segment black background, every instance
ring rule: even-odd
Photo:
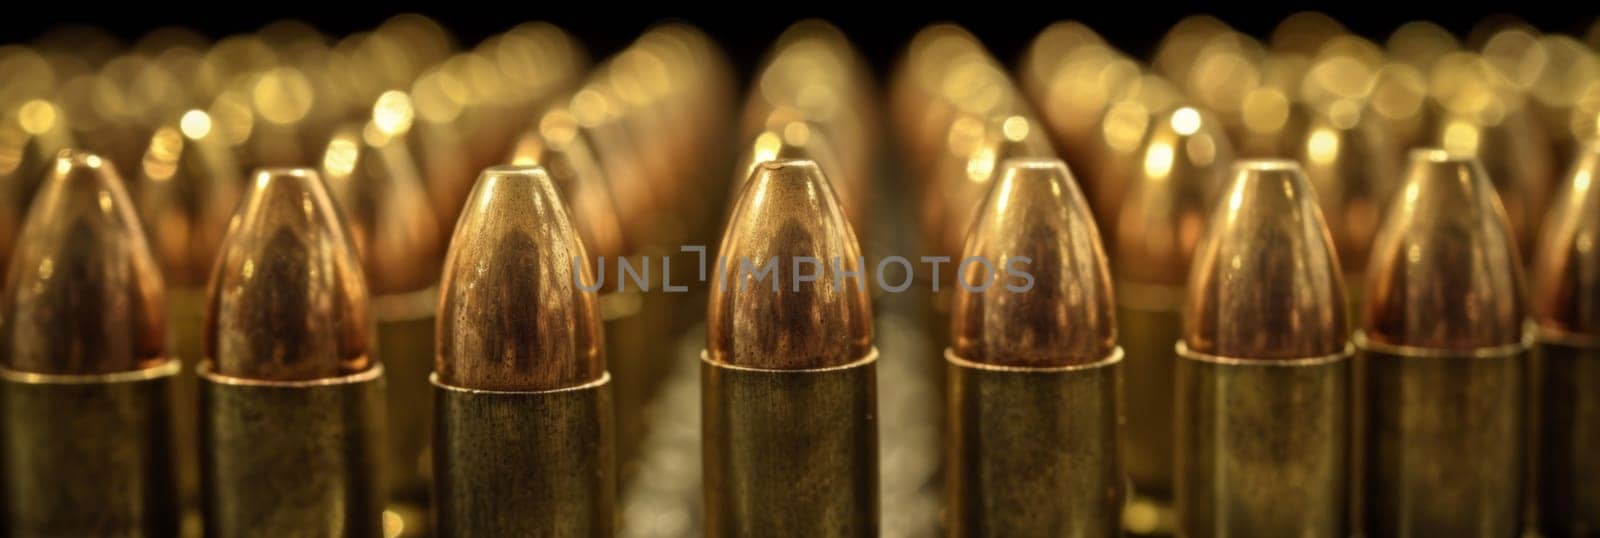
[[[27,5],[0,14],[0,42],[30,42],[58,24],[91,24],[130,42],[149,30],[166,25],[188,26],[214,38],[257,29],[271,21],[287,18],[303,20],[334,36],[373,28],[393,14],[419,12],[442,22],[464,47],[527,20],[546,20],[562,26],[584,42],[596,59],[617,51],[655,22],[673,18],[695,24],[714,36],[746,76],[768,45],[791,21],[818,16],[838,24],[857,44],[880,74],[892,65],[904,44],[919,28],[936,21],[958,21],[979,36],[1003,62],[1014,62],[1037,32],[1056,20],[1075,19],[1085,22],[1128,53],[1145,59],[1163,33],[1174,23],[1190,13],[1211,13],[1242,31],[1264,39],[1283,17],[1302,10],[1319,10],[1336,18],[1354,31],[1380,42],[1404,21],[1429,19],[1464,37],[1474,25],[1488,16],[1511,13],[1547,32],[1566,32],[1581,36],[1600,14],[1600,6],[1584,0],[1552,4],[1394,3],[1356,7],[1263,1],[1255,3],[1174,5],[1126,0],[1054,1],[1046,5],[1011,5],[994,1],[933,7],[859,3],[859,10],[836,6],[814,9],[801,2],[750,1],[719,8],[652,5],[641,7],[587,0],[581,2],[519,1],[498,5],[461,2],[408,5],[394,2],[366,5],[356,3],[292,4],[240,0],[148,9],[149,5],[119,4],[104,6],[17,1]]]

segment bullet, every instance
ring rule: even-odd
[[[1391,142],[1370,111],[1363,111],[1350,101],[1343,101],[1325,110],[1310,113],[1309,123],[1294,152],[1295,159],[1305,166],[1304,172],[1313,187],[1323,217],[1330,231],[1347,279],[1356,279],[1355,287],[1359,290],[1359,280],[1366,268],[1373,237],[1379,226],[1382,213],[1398,184],[1401,165],[1392,158]]]
[[[546,171],[538,166],[497,166],[483,171],[456,229],[442,278],[435,368],[434,495],[435,530],[439,536],[611,536],[616,522],[610,375],[606,372],[601,321],[596,294],[581,287],[595,281],[590,266],[576,261],[587,256],[567,208]]]
[[[1134,534],[1171,532],[1173,441],[1174,342],[1182,337],[1182,308],[1190,261],[1201,235],[1216,193],[1221,189],[1231,165],[1231,150],[1215,120],[1194,107],[1182,106],[1157,116],[1139,154],[1140,166],[1127,190],[1113,234],[1117,257],[1112,261],[1119,320],[1126,359],[1127,426],[1124,461],[1133,489],[1125,519],[1125,529]]]
[[[166,355],[162,279],[129,197],[112,165],[93,154],[67,149],[56,158],[25,221],[0,300],[0,436],[6,443],[0,446],[0,536],[169,536],[177,534],[179,509],[170,433],[172,386],[181,363]]]
[[[1505,213],[1483,168],[1475,159],[1438,150],[1413,151],[1405,178],[1376,238],[1366,278],[1363,328],[1353,337],[1365,369],[1365,411],[1356,424],[1365,430],[1362,451],[1360,525],[1368,536],[1448,535],[1512,536],[1522,532],[1524,453],[1524,376],[1532,332],[1525,331],[1524,288],[1520,258]]]
[[[705,492],[705,532],[707,536],[860,536],[877,534],[879,520],[876,379],[877,352],[873,346],[871,307],[860,249],[826,177],[811,161],[777,160],[762,164],[746,183],[729,220],[721,245],[718,280],[710,292],[707,350],[702,355],[702,425]],[[816,259],[814,281],[801,282],[801,256]],[[765,282],[749,266],[778,265]]]
[[[227,233],[212,275],[206,314],[206,361],[199,365],[202,501],[206,536],[308,535],[381,536],[385,494],[382,470],[384,427],[383,367],[376,359],[367,283],[347,230],[317,171],[304,168],[265,168],[257,171]]]
[[[1014,159],[1003,164],[1000,177],[980,208],[962,259],[978,257],[993,265],[967,264],[957,290],[952,321],[953,343],[946,353],[949,383],[945,473],[950,536],[1120,536],[1125,484],[1120,452],[1121,350],[1117,346],[1110,272],[1089,207],[1063,162],[1044,159]],[[1032,275],[1028,288],[1009,271],[1018,268]]]
[[[1192,262],[1184,309],[1184,335],[1177,343],[1175,477],[1179,536],[1347,536],[1350,360],[1352,354],[1341,265],[1309,181],[1295,162],[1282,160],[1243,160],[1234,165],[1233,178],[1217,204]]]
[[[370,122],[340,127],[322,153],[321,170],[333,199],[341,210],[368,283],[373,315],[376,321],[378,359],[385,367],[387,434],[384,462],[392,513],[407,535],[426,529],[428,420],[431,414],[427,380],[432,364],[433,335],[438,295],[436,285],[442,246],[433,209],[406,139],[412,115],[409,99],[401,92],[391,90],[377,100]]]
[[[1537,291],[1531,304],[1538,327],[1539,351],[1533,388],[1539,412],[1533,459],[1538,463],[1535,473],[1536,529],[1543,536],[1580,536],[1600,533],[1600,463],[1594,456],[1600,452],[1600,301],[1600,260],[1591,242],[1600,234],[1600,186],[1592,184],[1600,170],[1600,145],[1591,141],[1579,150],[1577,161],[1551,207],[1533,265]]]

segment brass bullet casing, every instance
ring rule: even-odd
[[[859,247],[827,178],[812,161],[776,160],[761,164],[745,183],[724,234],[719,258],[727,261],[712,287],[708,312],[708,345],[701,362],[705,522],[706,536],[868,536],[878,534],[879,508],[876,352],[872,345],[871,307]],[[801,282],[798,257],[810,256],[821,262],[816,281]],[[779,267],[762,280],[740,264],[759,267],[773,260]]]
[[[206,536],[308,535],[383,536],[382,515],[386,498],[382,473],[384,426],[383,366],[374,360],[367,284],[344,224],[316,171],[302,167],[258,170],[226,236],[211,281],[206,323],[206,360],[199,367],[202,506]]]
[[[1189,279],[1182,340],[1177,343],[1175,477],[1179,536],[1347,536],[1350,358],[1349,329],[1341,267],[1310,182],[1293,161],[1247,160],[1235,164],[1234,178],[1212,212],[1206,235],[1196,252]]]
[[[1523,266],[1505,214],[1481,165],[1474,158],[1453,156],[1442,150],[1418,150],[1412,153],[1406,178],[1379,231],[1367,273],[1363,328],[1354,338],[1364,364],[1365,411],[1356,424],[1365,430],[1361,456],[1359,524],[1368,536],[1445,535],[1513,536],[1522,531],[1524,475],[1524,380],[1532,334],[1525,329]]]
[[[611,379],[606,371],[600,313],[596,293],[581,287],[596,282],[577,228],[550,175],[540,166],[493,166],[482,173],[456,229],[442,279],[435,368],[434,505],[435,532],[440,536],[611,536],[616,525]]]
[[[1003,162],[998,180],[980,207],[962,259],[987,259],[993,268],[971,263],[961,274],[952,317],[953,344],[946,352],[948,376],[945,479],[949,536],[1119,536],[1126,485],[1121,463],[1121,349],[1116,347],[1114,304],[1110,272],[1088,204],[1063,163],[1044,159],[1016,159]],[[1027,290],[1010,270],[1029,272],[1032,284]]]
[[[1535,394],[1538,413],[1533,458],[1535,462],[1535,527],[1542,536],[1579,536],[1600,533],[1600,462],[1594,457],[1600,450],[1600,356],[1600,261],[1590,243],[1600,232],[1600,186],[1593,183],[1600,170],[1600,143],[1592,141],[1578,149],[1576,162],[1553,202],[1535,258],[1536,293],[1532,302],[1539,333],[1536,376],[1531,387]]]
[[[173,380],[182,365],[165,354],[162,280],[129,197],[111,163],[89,153],[65,149],[53,163],[22,229],[0,301],[0,445],[0,536],[172,536],[178,532],[179,509],[172,449],[170,410]]]
[[[432,369],[433,331],[438,295],[436,285],[441,246],[436,220],[415,161],[405,138],[412,112],[409,100],[402,92],[389,91],[378,98],[369,123],[341,126],[324,149],[320,171],[349,228],[351,239],[368,280],[376,326],[378,356],[388,380],[386,403],[385,475],[394,512],[408,534],[426,529],[428,419],[432,416],[427,378]]]
[[[1133,533],[1171,532],[1170,504],[1172,499],[1174,352],[1172,343],[1182,338],[1182,304],[1190,260],[1204,230],[1205,219],[1231,165],[1231,150],[1216,121],[1196,108],[1184,106],[1157,116],[1140,152],[1141,165],[1124,200],[1112,235],[1116,244],[1112,273],[1116,281],[1117,312],[1126,360],[1125,402],[1128,421],[1125,443],[1125,463],[1133,488],[1124,528]]]

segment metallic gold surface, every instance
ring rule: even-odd
[[[492,166],[481,174],[455,233],[442,282],[435,368],[438,384],[482,390],[535,391],[568,388],[594,381],[604,373],[604,351],[596,294],[578,287],[596,282],[589,264],[576,261],[588,258],[568,211],[548,174],[538,166]]]
[[[366,282],[340,216],[316,171],[301,168],[258,170],[228,233],[212,278],[206,325],[206,361],[199,365],[202,501],[207,536],[231,536],[317,534],[379,537],[386,493],[382,476],[384,421],[383,367],[375,361]]]
[[[709,300],[707,348],[702,357],[702,422],[706,533],[710,536],[774,536],[871,535],[879,531],[876,351],[872,346],[871,304],[861,274],[854,283],[837,271],[863,271],[859,246],[825,175],[810,161],[775,160],[762,164],[746,183],[729,219],[718,258],[730,260],[719,272]],[[785,275],[800,276],[795,258],[810,255],[822,264],[816,281],[777,283]],[[772,289],[738,264],[763,265],[770,259],[781,267],[768,276]]]
[[[876,350],[853,362],[814,369],[758,369],[727,364],[704,355],[701,367],[703,448],[705,483],[705,535],[713,537],[738,536],[869,536],[878,533],[880,514],[878,454]]]
[[[1350,365],[1349,329],[1341,267],[1309,181],[1294,161],[1246,160],[1235,164],[1234,177],[1214,211],[1192,266],[1184,315],[1185,333],[1178,345],[1175,465],[1178,533],[1187,536],[1343,536],[1347,534]]]
[[[949,402],[946,459],[947,518],[950,536],[1117,536],[1121,534],[1124,488],[1119,441],[1121,370],[1121,349],[1114,349],[1104,360],[1060,366],[1000,366],[963,361],[952,349],[946,356],[949,363]]]
[[[1126,411],[1129,421],[1126,433],[1126,464],[1133,487],[1127,530],[1138,533],[1167,530],[1172,483],[1174,355],[1171,343],[1182,337],[1181,310],[1190,261],[1205,226],[1205,219],[1231,165],[1231,152],[1217,122],[1193,107],[1181,107],[1157,117],[1140,152],[1141,165],[1128,190],[1111,235],[1117,255],[1112,264],[1123,344],[1126,355]]]
[[[1407,177],[1380,230],[1367,274],[1364,327],[1355,337],[1364,362],[1364,414],[1356,420],[1366,436],[1361,451],[1359,526],[1368,536],[1425,535],[1516,535],[1522,528],[1526,438],[1524,393],[1531,332],[1526,332],[1523,275],[1509,224],[1489,181],[1474,158],[1452,156],[1440,150],[1413,151]]]
[[[970,263],[958,277],[964,285],[956,288],[952,322],[952,353],[964,361],[1000,366],[1052,367],[1103,362],[1116,346],[1116,329],[1110,275],[1097,228],[1072,175],[1061,161],[1041,159],[1011,159],[1001,163],[997,182],[979,206],[961,259],[981,258],[993,267]],[[1013,269],[1030,274],[1031,282],[1009,275]],[[1012,291],[1012,287],[1028,287],[1027,291]]]
[[[1519,344],[1523,340],[1525,288],[1520,260],[1504,212],[1480,164],[1474,158],[1453,156],[1437,149],[1413,151],[1406,176],[1376,238],[1366,278],[1365,333],[1373,343],[1434,349],[1467,350]]]
[[[266,381],[298,381],[331,378],[363,371],[372,365],[372,325],[366,280],[341,218],[317,172],[303,168],[270,168],[257,171],[227,234],[212,277],[206,324],[206,354],[220,376]]]
[[[435,499],[436,531],[443,536],[509,535],[610,536],[614,530],[616,484],[610,379],[601,342],[601,318],[595,292],[577,285],[595,281],[572,218],[550,175],[541,167],[512,165],[486,169],[468,201],[447,260],[441,295],[436,366]]]
[[[179,508],[170,424],[172,380],[182,365],[165,354],[163,283],[136,213],[113,166],[95,154],[64,150],[54,161],[20,233],[0,304],[0,415],[0,534],[23,536],[102,535],[171,535],[177,532]]]
[[[181,499],[176,486],[170,425],[172,381],[182,364],[172,360],[141,370],[90,375],[38,374],[0,368],[0,438],[8,441],[0,447],[0,475],[3,479],[4,523],[0,533],[15,536],[173,536],[177,535]]]
[[[67,150],[58,155],[25,222],[0,303],[0,334],[6,335],[0,365],[11,370],[43,374],[86,375],[133,371],[158,366],[170,359],[165,353],[163,281],[133,206],[116,171],[96,154]]]
[[[1539,329],[1540,346],[1533,389],[1537,397],[1538,422],[1533,457],[1538,466],[1535,472],[1535,525],[1544,536],[1574,536],[1600,533],[1600,463],[1594,456],[1600,449],[1600,421],[1600,352],[1600,257],[1592,243],[1600,230],[1600,185],[1592,184],[1600,169],[1600,147],[1592,142],[1579,147],[1578,156],[1565,184],[1556,195],[1532,269],[1537,284],[1531,308]]]
[[[994,270],[971,264],[960,276],[952,318],[954,341],[946,354],[949,387],[945,465],[949,534],[955,536],[1065,535],[1114,537],[1120,533],[1125,482],[1121,464],[1121,349],[1117,349],[1109,269],[1088,204],[1064,164],[1057,160],[1015,159],[1002,162],[999,178],[979,209],[962,259],[988,259]],[[1006,275],[1015,268],[1032,276],[1026,284]]]
[[[485,391],[435,384],[436,432],[435,532],[439,536],[612,536],[615,526],[616,473],[614,465],[609,377],[603,374],[599,380],[576,387],[544,391]]]
[[[1330,233],[1319,208],[1317,196],[1299,165],[1289,160],[1242,160],[1234,164],[1233,177],[1210,216],[1205,235],[1193,257],[1187,289],[1184,343],[1192,353],[1234,359],[1307,359],[1343,353],[1348,344],[1348,321],[1345,312],[1345,288]]]
[[[352,375],[301,381],[260,381],[219,375],[208,361],[200,366],[202,506],[206,536],[294,536],[298,535],[383,537],[382,516],[386,498],[382,471],[384,427],[383,365],[377,364]]]
[[[728,221],[718,257],[726,261],[712,285],[708,315],[707,360],[720,364],[759,369],[794,370],[835,367],[857,362],[872,349],[871,307],[860,248],[828,180],[812,161],[776,160],[761,164],[746,183]],[[779,270],[768,277],[797,276],[798,270],[786,271],[797,256],[809,256],[822,263],[816,282],[761,282],[751,270],[741,270],[741,263],[759,267],[775,259]],[[769,288],[799,290],[775,294]],[[855,272],[857,276],[840,278],[844,271]]]

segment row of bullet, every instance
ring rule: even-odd
[[[305,87],[376,58],[383,84],[349,91],[371,104],[302,124],[312,108],[273,129],[272,106],[252,105],[279,139],[243,150],[220,141],[223,115],[192,108],[152,131],[130,198],[110,157],[71,149],[50,160],[10,261],[3,305],[6,518],[14,535],[177,533],[183,486],[170,444],[199,449],[194,497],[207,535],[397,534],[431,526],[440,535],[612,535],[616,486],[644,428],[638,417],[665,365],[651,344],[671,340],[684,305],[669,294],[582,289],[601,269],[570,260],[668,255],[723,224],[719,258],[844,260],[843,271],[862,274],[860,235],[885,225],[871,200],[878,117],[866,67],[836,28],[809,20],[786,31],[754,77],[740,121],[732,121],[729,76],[708,39],[684,25],[661,26],[587,73],[566,36],[548,25],[525,25],[456,56],[436,24],[404,16],[360,39],[315,54],[290,45],[218,45],[203,55],[261,60],[236,76],[269,105],[300,71]],[[1033,259],[1033,290],[1015,295],[971,291],[979,272],[945,272],[929,313],[932,338],[951,347],[928,366],[944,377],[946,526],[953,535],[1264,534],[1516,534],[1530,505],[1545,535],[1594,532],[1592,366],[1598,345],[1593,242],[1600,204],[1590,184],[1600,149],[1557,133],[1542,117],[1581,117],[1585,101],[1505,77],[1504,57],[1593,67],[1594,53],[1571,58],[1570,41],[1512,26],[1493,33],[1482,50],[1395,60],[1323,17],[1293,17],[1268,49],[1212,19],[1188,19],[1173,30],[1148,70],[1073,22],[1048,27],[1013,75],[958,26],[936,25],[916,35],[891,82],[888,119],[909,166],[925,248],[941,256]],[[826,272],[806,290],[771,292],[752,274],[710,290],[701,373],[706,535],[872,535],[879,527],[877,367],[871,292]],[[42,133],[69,134],[66,107],[32,96],[17,108],[24,157],[55,147]],[[505,93],[466,103],[427,135],[424,98],[480,76],[499,77]],[[1386,113],[1386,69],[1429,70],[1412,119]],[[161,318],[195,318],[182,359],[202,359],[190,396]],[[1563,185],[1518,165],[1532,151],[1566,152],[1575,164]],[[736,124],[740,162],[729,190],[716,172],[724,124]],[[287,150],[287,166],[238,172],[306,139],[324,149],[319,160]],[[1532,245],[1536,292],[1527,300],[1519,244]],[[167,313],[162,288],[193,288],[210,284]],[[183,440],[184,416],[198,417],[198,440]],[[1349,296],[1359,297],[1360,329],[1351,331]]]

